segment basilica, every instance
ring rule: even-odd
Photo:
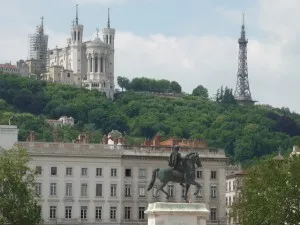
[[[99,36],[99,31],[97,28],[97,34],[94,40],[87,41],[83,41],[83,34],[84,26],[79,23],[78,12],[78,6],[76,6],[76,17],[71,28],[70,36],[67,40],[67,46],[60,48],[57,47],[48,51],[47,71],[44,75],[44,79],[48,81],[79,86],[82,86],[90,90],[95,89],[105,93],[108,98],[113,99],[114,91],[114,49],[115,29],[110,27],[109,9],[108,12],[108,16],[107,27],[102,29],[102,40]]]

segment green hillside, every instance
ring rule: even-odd
[[[139,144],[146,138],[152,138],[158,131],[165,138],[172,137],[205,139],[211,146],[225,148],[227,154],[234,160],[243,161],[270,154],[277,154],[279,146],[285,151],[289,151],[293,144],[300,143],[300,115],[291,112],[287,109],[275,109],[269,106],[239,106],[235,104],[228,104],[213,101],[203,97],[197,97],[191,95],[173,98],[133,92],[129,91],[118,93],[114,101],[109,100],[102,94],[97,91],[90,91],[80,88],[58,84],[41,82],[11,75],[0,75],[0,124],[7,124],[10,117],[14,114],[12,122],[20,128],[19,139],[25,140],[30,130],[36,131],[38,141],[53,141],[53,133],[51,128],[44,119],[56,119],[63,115],[75,117],[76,123],[75,128],[65,127],[59,130],[60,141],[72,141],[83,131],[90,133],[92,142],[99,143],[103,135],[114,129],[123,132],[129,144]]]

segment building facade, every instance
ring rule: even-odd
[[[35,142],[33,137],[26,142],[18,142],[18,145],[27,149],[31,157],[30,167],[36,171],[36,192],[39,197],[38,201],[42,209],[44,224],[140,224],[147,225],[147,219],[145,212],[149,203],[159,201],[167,201],[164,194],[160,193],[158,199],[154,198],[154,194],[159,183],[157,180],[153,189],[147,193],[147,187],[151,180],[153,170],[157,168],[167,168],[167,161],[171,151],[171,147],[156,147],[142,146],[136,147],[113,144],[88,144],[83,141],[76,143],[63,143],[55,142],[49,143]],[[202,167],[196,170],[196,179],[202,186],[199,196],[193,196],[196,187],[191,187],[189,194],[190,202],[205,202],[210,212],[207,224],[226,224],[225,192],[226,169],[228,161],[223,149],[206,148],[198,149],[184,148],[182,152],[183,156],[191,151],[198,152],[202,160]],[[183,188],[178,184],[169,183],[165,189],[171,197],[168,201],[175,202],[183,202]],[[15,133],[6,132],[4,129],[1,134],[4,138],[0,139],[1,143],[5,143],[7,139],[17,140]],[[10,126],[15,129],[15,126]]]
[[[246,172],[241,170],[237,171],[233,171],[232,167],[231,169],[232,169],[230,173],[226,176],[226,204],[227,224],[231,225],[235,225],[239,224],[239,222],[237,218],[230,218],[230,209],[236,198],[238,198],[240,192],[243,184],[243,180],[244,176],[246,176],[247,173]]]
[[[22,146],[27,148],[32,158],[31,167],[37,171],[36,190],[40,197],[40,203],[45,224],[108,224],[112,223],[123,224],[146,224],[146,216],[144,212],[147,208],[149,202],[160,201],[166,201],[165,196],[161,192],[158,200],[153,197],[156,187],[147,193],[147,186],[150,182],[153,169],[167,167],[167,160],[171,149],[155,149],[147,147],[143,148],[139,147],[135,148],[115,145],[114,146],[98,144],[58,143],[18,142]],[[190,196],[192,202],[205,202],[211,213],[208,224],[225,224],[225,171],[227,160],[223,150],[202,149],[199,153],[202,157],[203,168],[199,168],[196,173],[197,179],[203,186],[200,196],[192,196],[195,189],[191,187]],[[183,202],[183,188],[179,185],[170,183],[167,187],[168,192],[172,196],[170,201]]]
[[[97,30],[97,34],[94,40],[83,42],[84,26],[79,23],[78,12],[78,7],[76,10],[76,17],[71,28],[70,34],[70,38],[67,39],[67,46],[62,48],[57,47],[48,51],[48,64],[49,66],[47,74],[45,74],[44,79],[53,82],[82,86],[90,90],[95,89],[105,93],[108,98],[113,98],[114,90],[114,51],[115,29],[110,27],[110,19],[108,14],[107,28],[102,29],[102,41],[99,36],[99,30]]]

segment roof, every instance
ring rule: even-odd
[[[227,175],[226,178],[227,179],[235,178],[236,177],[240,177],[244,176],[248,174],[246,171],[242,170],[234,172],[232,172],[232,173]]]
[[[16,69],[18,68],[14,65],[8,64],[0,64],[0,68],[12,69]]]

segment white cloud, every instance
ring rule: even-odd
[[[115,76],[125,76],[129,78],[145,76],[153,78],[175,80],[179,82],[185,91],[191,92],[198,84],[202,84],[208,88],[212,96],[218,88],[223,84],[235,89],[238,58],[238,47],[237,40],[240,31],[236,30],[236,38],[225,37],[210,35],[173,37],[162,34],[154,34],[147,37],[142,37],[129,32],[117,30],[116,37]],[[259,6],[259,24],[266,35],[266,40],[249,38],[248,51],[249,79],[253,98],[261,103],[266,103],[276,106],[286,106],[300,112],[297,96],[300,70],[298,66],[300,58],[300,47],[295,38],[300,34],[300,26],[296,26],[298,20],[297,10],[300,6],[300,1],[286,0],[286,5],[281,5],[283,1],[279,0],[261,0]],[[15,60],[27,56],[27,35],[32,28],[25,27],[18,36],[12,35],[0,36],[0,61]],[[53,29],[45,28],[50,37],[49,47],[63,46],[66,42],[69,31],[64,34],[57,34]],[[238,19],[236,13],[233,18]]]

